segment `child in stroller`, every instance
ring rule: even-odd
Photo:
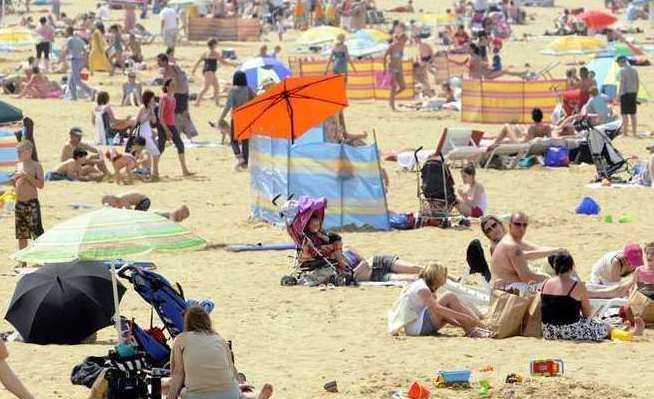
[[[342,238],[337,234],[324,231],[323,226],[327,202],[325,198],[313,198],[306,196],[301,196],[297,201],[289,200],[284,206],[282,214],[286,220],[287,231],[297,246],[298,252],[292,268],[291,276],[285,276],[282,280],[282,285],[294,285],[298,283],[311,286],[315,286],[329,283],[337,285],[345,284],[352,279],[347,277],[346,267],[347,263],[343,255],[342,247]]]

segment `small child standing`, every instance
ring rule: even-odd
[[[128,78],[127,82],[123,84],[122,88],[123,94],[121,104],[121,106],[125,106],[129,104],[136,106],[140,106],[140,100],[142,96],[142,84],[137,81],[136,73],[133,71],[128,72]]]
[[[16,147],[18,154],[18,162],[16,168],[16,172],[11,178],[12,183],[16,194],[15,215],[15,227],[19,250],[26,248],[29,239],[35,239],[44,233],[42,222],[40,204],[38,198],[38,189],[44,188],[44,172],[40,163],[32,159],[34,147],[30,141],[22,140]]]

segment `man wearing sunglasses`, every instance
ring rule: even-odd
[[[528,225],[528,218],[522,211],[511,215],[508,233],[500,240],[492,254],[491,273],[491,284],[493,288],[507,291],[516,289],[522,292],[530,291],[534,292],[542,282],[550,276],[532,272],[528,266],[528,260],[568,252],[562,248],[537,247],[523,241]]]

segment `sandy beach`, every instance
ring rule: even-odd
[[[465,339],[459,329],[446,328],[438,337],[391,337],[386,331],[386,313],[401,289],[394,287],[362,287],[322,290],[303,287],[280,287],[280,278],[287,273],[292,252],[231,253],[221,249],[226,244],[291,241],[283,230],[249,218],[249,174],[232,172],[233,156],[228,145],[211,148],[188,148],[187,155],[190,170],[198,173],[190,179],[182,177],[173,147],[168,147],[161,160],[161,182],[139,183],[127,188],[113,183],[48,183],[39,195],[46,229],[86,211],[72,208],[75,203],[99,208],[101,196],[135,189],[153,199],[152,209],[171,209],[183,203],[191,208],[191,216],[182,223],[211,242],[213,249],[170,255],[147,255],[168,279],[181,283],[188,298],[209,298],[217,304],[211,318],[220,334],[233,341],[237,366],[255,386],[269,381],[275,388],[275,399],[347,398],[351,399],[390,398],[395,389],[406,389],[413,380],[431,381],[438,370],[493,366],[497,398],[649,398],[654,387],[650,356],[654,357],[654,332],[649,330],[635,342],[571,343],[519,337],[501,340]],[[654,241],[652,189],[587,189],[586,184],[594,177],[595,167],[588,165],[557,169],[535,167],[528,170],[479,170],[477,178],[487,189],[490,213],[503,214],[522,209],[531,217],[526,239],[537,243],[568,248],[575,258],[580,274],[587,279],[592,265],[604,252],[620,248],[627,242]],[[98,344],[71,346],[40,346],[9,342],[10,364],[38,398],[86,398],[88,389],[70,384],[70,370],[87,356],[103,356],[115,341],[115,331],[108,327],[98,333]],[[344,233],[345,244],[367,254],[393,254],[422,264],[435,259],[445,264],[454,276],[466,269],[465,250],[469,240],[482,237],[478,226],[465,230],[430,228],[406,231]],[[406,111],[391,113],[385,101],[352,102],[345,115],[351,132],[376,130],[381,153],[404,148],[434,148],[443,128],[462,125],[456,112],[419,113]],[[90,142],[95,135],[90,122],[93,105],[90,101],[21,100],[3,94],[0,99],[15,105],[35,121],[36,145],[45,170],[55,167],[71,126],[80,126]],[[540,37],[564,7],[603,8],[602,0],[560,0],[555,8],[527,8],[529,24],[515,27],[514,38],[528,32],[536,36],[526,42],[506,41],[503,51],[503,63],[521,69],[527,61],[536,70],[553,60],[539,52],[552,38]],[[391,211],[417,211],[416,176],[385,160],[382,165],[390,175],[388,201]],[[9,256],[16,248],[13,216],[0,217],[0,250],[5,256],[0,265],[0,289],[5,299],[0,309],[3,316],[18,279]],[[565,360],[566,376],[560,379],[538,379],[519,386],[502,388],[501,382],[508,373],[527,375],[530,360],[557,357]],[[89,84],[110,93],[115,112],[120,116],[136,115],[137,108],[116,106],[125,76],[95,73]],[[222,110],[206,98],[201,108],[190,107],[201,140],[220,140],[219,133],[208,125]],[[602,207],[602,214],[633,216],[631,224],[605,223],[601,217],[576,216],[574,208],[582,196],[593,196]],[[143,326],[149,326],[150,307],[130,288],[120,305],[123,314],[136,319]],[[653,139],[618,138],[613,142],[624,155],[644,158]],[[204,42],[182,43],[175,55],[187,73],[205,48]],[[150,68],[137,74],[144,83],[158,74],[153,57],[164,48],[160,40],[143,48]],[[458,391],[432,388],[432,398],[479,398],[477,389]],[[654,107],[650,104],[639,108],[639,131],[654,131]],[[256,54],[260,43],[228,43],[219,46],[234,48],[241,60]],[[68,0],[62,10],[71,15],[94,8],[93,1]],[[444,12],[450,1],[415,0],[416,9]],[[0,69],[10,70],[34,52],[30,47],[26,52],[10,53]],[[654,66],[637,68],[650,93],[654,93]],[[282,45],[284,57],[293,56],[295,32],[289,32]],[[336,379],[340,394],[324,392],[323,384]],[[233,67],[219,67],[219,78],[230,81]],[[151,15],[144,24],[158,33],[159,18]],[[646,33],[632,36],[641,41],[653,32],[647,22],[639,22]],[[498,125],[473,125],[492,135],[500,129]],[[192,92],[201,90],[202,77],[197,73],[192,84]],[[382,10],[400,4],[393,0],[379,0]],[[112,10],[112,18],[122,22],[123,12]],[[564,77],[564,65],[554,70],[555,77]],[[396,16],[407,21],[417,15],[400,14]],[[0,331],[13,328],[2,320]],[[0,390],[0,398],[11,397],[6,391]],[[278,43],[271,33],[269,46]],[[460,182],[459,170],[454,170],[455,179]],[[46,8],[35,7],[36,15]],[[14,14],[7,21],[17,22]]]

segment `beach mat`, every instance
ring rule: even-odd
[[[613,183],[609,186],[604,186],[600,183],[599,182],[597,183],[590,183],[586,185],[587,188],[594,189],[607,189],[634,188],[649,188],[647,187],[639,184],[619,183]]]
[[[294,243],[282,243],[270,244],[258,243],[256,244],[235,244],[226,246],[225,249],[230,252],[247,252],[268,251],[272,251],[293,250],[298,249]]]

